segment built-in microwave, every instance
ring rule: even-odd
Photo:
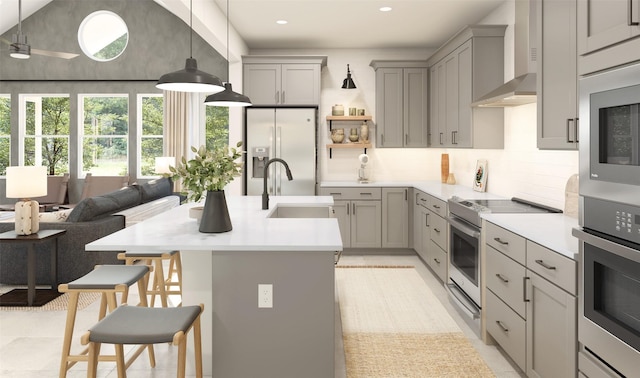
[[[591,197],[626,204],[640,205],[640,121],[640,63],[617,68],[584,77],[579,80],[580,102],[580,109],[579,113],[580,125],[579,139],[580,143],[580,194],[585,197]]]

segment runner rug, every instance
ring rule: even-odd
[[[406,377],[496,377],[415,269],[408,266],[383,267],[337,266],[336,279],[341,315],[347,374],[347,378]]]

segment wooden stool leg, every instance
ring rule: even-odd
[[[106,314],[107,304],[107,296],[106,292],[102,292],[101,295],[101,300],[99,312],[98,316],[98,320],[100,320],[104,318]]]
[[[164,275],[162,259],[155,259],[156,262],[154,270],[155,278],[155,284],[160,293],[159,293],[162,305],[162,307],[168,307],[168,303],[164,279]]]
[[[118,377],[121,378],[126,378],[126,368],[124,358],[124,349],[122,344],[116,344],[114,345],[115,349],[116,358]]]
[[[195,320],[193,329],[194,347],[196,375],[197,378],[203,378],[202,352],[201,333],[200,314]]]
[[[98,355],[99,355],[101,343],[95,343],[91,342],[89,345],[88,359],[87,376],[89,378],[96,378],[97,374]]]
[[[178,355],[177,378],[185,378],[186,364],[186,339],[187,339],[186,335],[182,335],[181,339],[178,345]]]
[[[72,340],[75,322],[77,311],[77,306],[78,302],[79,292],[69,292],[69,299],[63,343],[61,362],[59,374],[59,377],[62,378],[66,377],[66,373],[69,367],[68,362],[68,358],[70,354]]]
[[[181,256],[179,250],[174,256],[175,258],[176,268],[178,280],[178,286],[180,295],[182,295],[182,273]]]

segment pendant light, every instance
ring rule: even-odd
[[[160,77],[156,87],[163,90],[186,92],[211,92],[216,93],[224,90],[221,80],[217,77],[197,69],[197,61],[192,57],[193,43],[193,33],[192,20],[193,16],[192,5],[193,0],[190,0],[190,57],[186,59],[186,63],[184,69],[166,74]]]
[[[349,68],[349,64],[347,64],[347,77],[343,81],[342,89],[356,89],[356,86],[351,77],[350,69]]]
[[[244,107],[252,105],[250,100],[247,96],[237,93],[232,90],[232,84],[228,81],[224,83],[224,91],[212,94],[206,97],[205,101],[205,105],[227,107]],[[229,62],[229,0],[227,0],[227,40],[227,80],[229,80],[230,73]]]

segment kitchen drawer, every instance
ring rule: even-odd
[[[447,270],[448,258],[447,253],[431,240],[430,243],[430,247],[428,251],[428,264],[437,276],[442,282],[446,282],[447,278]]]
[[[549,249],[527,240],[527,268],[537,273],[544,278],[568,292],[577,296],[577,265],[575,261]]]
[[[436,198],[437,197],[429,196],[429,200],[428,198],[429,204],[429,205],[428,209],[444,218],[447,217],[447,202]]]
[[[423,192],[417,190],[416,193],[416,204],[421,206],[425,208],[428,208],[429,198],[430,196]]]
[[[526,318],[526,304],[524,301],[524,278],[526,275],[526,268],[489,246],[486,249],[486,286],[522,317]]]
[[[447,251],[447,233],[448,225],[445,219],[432,213],[433,214],[429,217],[430,227],[430,238],[441,248],[445,251]]]
[[[526,371],[526,322],[505,304],[494,294],[490,291],[486,291],[487,295],[486,301],[486,305],[484,309],[486,317],[486,327],[487,331],[498,343],[502,348],[523,371]]]
[[[381,188],[377,187],[324,187],[320,189],[320,195],[333,196],[334,200],[381,200],[382,196],[382,192]]]
[[[526,242],[525,238],[489,222],[485,222],[482,232],[486,232],[486,243],[524,266],[526,263]]]

